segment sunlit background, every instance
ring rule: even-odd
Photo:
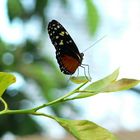
[[[140,79],[140,66],[139,62],[140,58],[139,52],[140,40],[140,0],[105,0],[86,0],[31,0],[0,0],[0,70],[11,72],[17,77],[17,83],[11,87],[4,95],[5,100],[9,103],[11,109],[17,109],[35,107],[63,95],[75,87],[68,79],[70,78],[62,74],[59,69],[55,56],[55,50],[48,36],[47,29],[47,23],[53,19],[58,20],[67,30],[74,40],[81,52],[88,48],[98,40],[104,36],[107,36],[84,53],[84,58],[83,63],[89,65],[90,69],[90,73],[93,81],[100,79],[109,74],[119,67],[120,69],[120,74],[119,78],[125,77],[130,78]],[[108,94],[103,93],[89,98],[69,102],[43,109],[43,111],[62,117],[74,119],[87,119],[97,123],[113,132],[118,136],[120,140],[138,140],[138,135],[140,128],[140,89],[139,86],[127,91]],[[66,133],[58,124],[48,118],[19,115],[11,115],[7,116],[0,116],[0,136],[2,140],[16,140],[15,136],[23,136],[36,135],[37,140],[37,134],[42,134],[42,137],[51,137],[52,139],[59,140],[65,139]],[[79,67],[80,75],[83,75],[83,71]]]

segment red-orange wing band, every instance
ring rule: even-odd
[[[78,67],[79,66],[81,65],[76,59],[68,55],[65,55],[63,54],[60,59],[60,62],[58,62],[60,66],[61,71],[66,74],[69,74],[70,75],[74,73]]]

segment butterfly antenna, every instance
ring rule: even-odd
[[[99,42],[104,39],[107,35],[104,35],[103,37],[98,40],[89,47],[82,52],[84,52],[91,48]]]

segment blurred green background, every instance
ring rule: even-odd
[[[17,28],[20,27],[21,29],[21,34],[19,34],[19,40],[14,42],[13,42],[0,38],[0,71],[10,72],[14,74],[17,78],[17,83],[6,91],[3,97],[7,102],[10,109],[17,109],[30,108],[39,105],[43,104],[43,102],[47,102],[51,101],[64,94],[67,88],[71,84],[66,76],[61,73],[56,63],[55,59],[51,59],[50,54],[50,46],[46,46],[46,41],[51,41],[48,39],[47,26],[48,22],[53,19],[49,13],[57,12],[59,18],[59,11],[54,11],[50,9],[50,6],[57,2],[60,6],[66,12],[72,12],[72,9],[70,9],[70,2],[67,0],[30,0],[32,1],[24,0],[2,0],[5,5],[4,9],[6,18],[7,18],[8,22],[11,27],[18,25]],[[0,137],[4,135],[6,132],[10,132],[16,135],[40,134],[44,131],[37,121],[30,116],[26,115],[8,115],[6,116],[0,116]],[[87,0],[83,2],[85,9],[85,22],[87,26],[87,30],[92,37],[96,32],[99,22],[99,18],[97,10],[94,4],[91,0]],[[66,103],[59,104],[50,107],[51,113],[56,115],[60,117],[70,118],[74,118],[79,111],[70,101]],[[12,30],[13,34],[9,39],[15,38],[16,34],[16,28]],[[69,116],[64,112],[66,109],[69,113],[70,111]],[[51,53],[55,54],[54,49]],[[0,109],[3,108],[1,104]],[[66,18],[62,20],[67,20]]]
[[[55,57],[55,50],[48,36],[47,29],[48,22],[54,19],[58,20],[68,31],[80,50],[84,50],[103,36],[108,35],[105,39],[96,44],[94,47],[84,53],[83,64],[89,64],[90,68],[90,73],[94,81],[104,77],[120,66],[120,78],[123,77],[140,79],[139,50],[140,43],[139,39],[140,33],[140,25],[139,27],[140,19],[140,1],[138,0],[121,1],[115,0],[110,1],[94,0],[0,0],[0,71],[11,72],[16,76],[17,82],[7,90],[3,96],[4,99],[8,102],[10,109],[20,109],[31,108],[53,100],[61,96],[71,90],[75,85],[68,81],[69,77],[61,73]],[[120,140],[138,140],[140,132],[140,120],[139,122],[140,115],[139,106],[140,102],[139,97],[140,89],[139,86],[128,91],[113,93],[115,94],[101,94],[92,98],[87,98],[83,100],[77,100],[45,108],[43,111],[61,117],[72,119],[87,119],[97,123],[110,130],[115,132],[119,136]],[[3,135],[9,133],[18,136],[32,135],[37,134],[42,134],[46,136],[50,135],[54,137],[58,140],[59,135],[63,135],[59,126],[51,120],[51,122],[46,118],[29,116],[27,115],[9,115],[5,116],[0,116],[0,139],[4,140]],[[36,136],[31,139],[42,139]],[[0,102],[0,109],[2,110],[3,106]]]

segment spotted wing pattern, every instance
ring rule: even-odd
[[[52,20],[48,25],[48,32],[51,40],[56,50],[56,56],[58,63],[60,67],[60,69],[64,74],[68,74],[69,75],[73,74],[76,70],[81,64],[83,59],[83,53],[80,53],[76,45],[73,40],[69,34],[65,29],[58,21],[54,20]]]

